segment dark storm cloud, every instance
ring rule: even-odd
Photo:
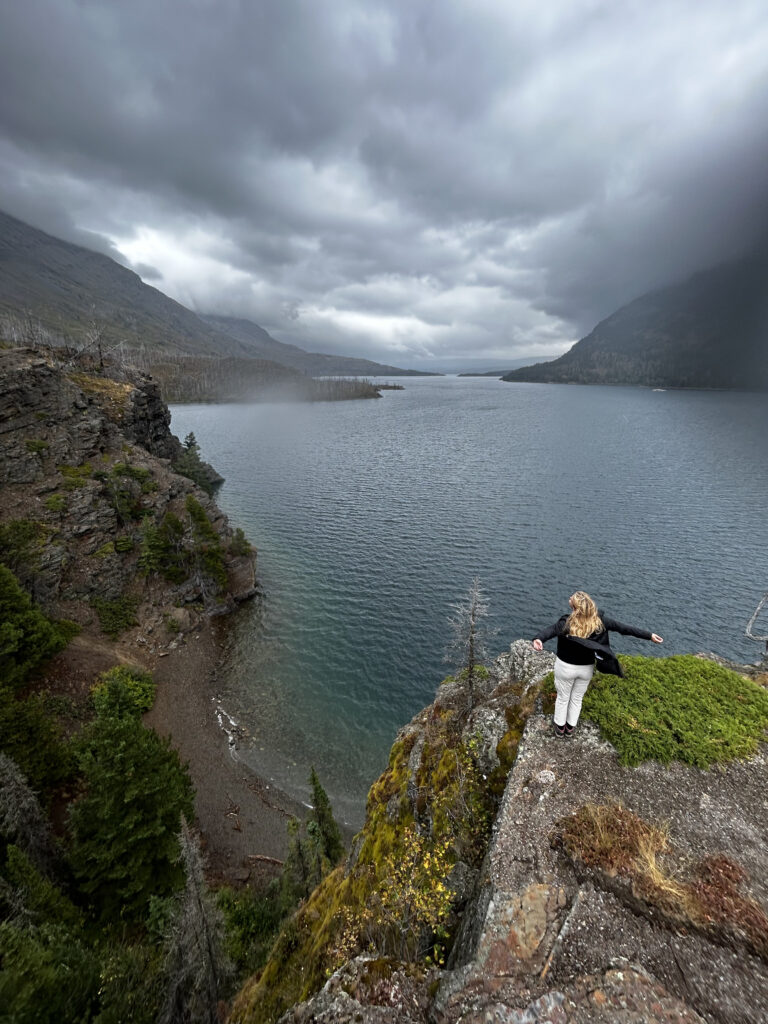
[[[281,337],[308,348],[354,352],[404,362],[465,353],[490,357],[560,351],[625,300],[748,248],[767,224],[768,80],[765,68],[768,19],[754,0],[672,0],[664,5],[568,0],[546,5],[485,0],[348,0],[246,4],[237,0],[138,0],[126,6],[77,0],[27,0],[3,6],[0,28],[0,203],[7,211],[73,241],[116,255],[194,309],[250,316]]]

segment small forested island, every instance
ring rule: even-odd
[[[487,1020],[542,1024],[753,1024],[768,1008],[768,864],[765,795],[768,662],[738,666],[709,655],[622,659],[625,679],[597,676],[584,700],[583,723],[571,740],[551,734],[553,655],[520,640],[484,667],[471,658],[437,686],[436,700],[399,731],[384,772],[369,790],[365,825],[346,847],[318,775],[311,773],[312,809],[298,808],[237,766],[216,723],[215,676],[224,655],[218,623],[256,591],[255,550],[214,504],[217,473],[204,463],[194,436],[175,440],[156,382],[133,371],[32,349],[0,349],[0,604],[0,1008],[13,1023],[229,1021],[233,1024],[353,1024],[484,1024]]]

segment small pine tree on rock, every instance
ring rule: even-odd
[[[339,828],[334,818],[330,801],[313,766],[310,773],[310,784],[312,791],[312,803],[311,820],[317,823],[322,852],[331,866],[335,866],[344,854],[344,847]]]

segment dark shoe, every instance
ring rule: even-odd
[[[556,737],[560,738],[564,738],[566,735],[566,726],[564,725],[560,726],[553,722],[554,733]]]
[[[575,725],[570,725],[566,723],[564,730],[564,734],[566,738],[572,737],[575,731],[576,727]]]

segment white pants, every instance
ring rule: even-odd
[[[573,727],[577,724],[581,709],[583,697],[587,690],[595,669],[594,663],[590,665],[573,665],[556,658],[554,671],[555,683],[557,694],[554,713],[554,724],[561,726],[567,723]]]

